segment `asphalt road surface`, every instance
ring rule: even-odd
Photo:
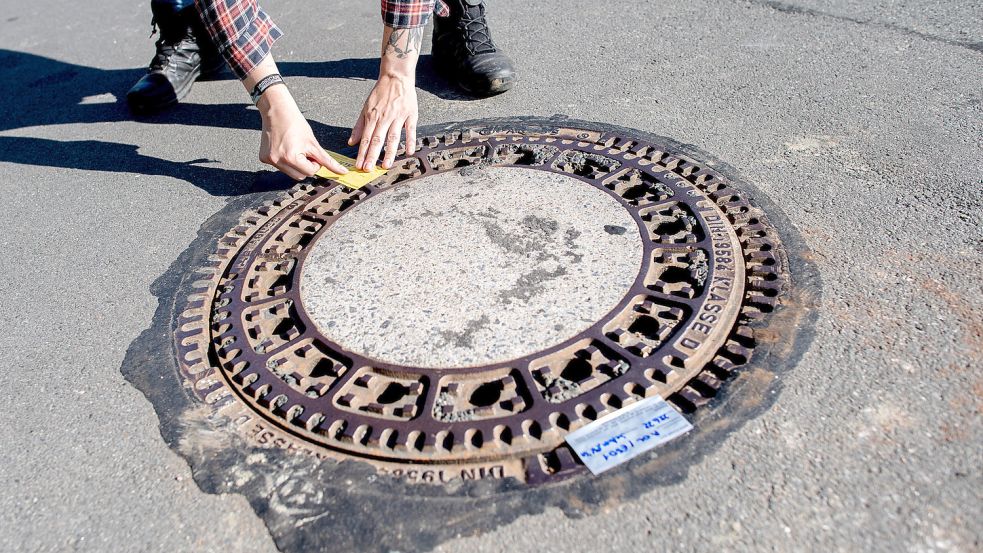
[[[439,551],[979,551],[983,546],[983,198],[983,4],[977,1],[887,0],[542,2],[494,1],[490,16],[496,41],[517,59],[521,83],[503,96],[476,102],[459,96],[421,65],[420,124],[555,113],[644,130],[696,146],[735,167],[784,211],[811,248],[824,285],[815,340],[796,368],[785,375],[780,395],[768,412],[746,424],[690,470],[686,479],[594,516],[572,520],[553,508],[483,534],[444,542]],[[232,198],[288,183],[266,172],[257,159],[258,117],[240,86],[228,78],[197,84],[182,106],[158,117],[134,120],[120,101],[152,55],[149,2],[5,1],[0,20],[0,186],[3,194],[0,221],[0,551],[274,551],[272,538],[243,496],[205,494],[193,482],[189,467],[162,441],[153,407],[119,372],[127,346],[149,325],[157,305],[150,286],[194,239],[201,224]],[[292,89],[326,148],[339,147],[373,83],[380,32],[376,1],[293,2],[270,0],[265,6],[287,33],[275,50]]]

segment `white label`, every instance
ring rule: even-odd
[[[596,475],[627,461],[691,430],[693,426],[660,396],[652,396],[601,418],[567,435],[565,440],[592,473]]]

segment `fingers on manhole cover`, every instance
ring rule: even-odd
[[[420,466],[440,467],[444,474],[512,477],[532,485],[584,472],[563,441],[567,432],[643,398],[660,395],[686,413],[699,408],[717,393],[723,381],[749,360],[755,341],[752,325],[773,311],[790,283],[779,237],[762,213],[715,171],[646,141],[621,133],[568,128],[539,131],[518,126],[478,128],[421,138],[415,156],[401,158],[390,172],[359,191],[328,183],[298,185],[283,198],[248,214],[221,241],[180,319],[177,341],[182,372],[197,396],[216,410],[241,411],[240,419],[260,422],[240,425],[241,432],[256,443],[309,452],[324,458],[356,458],[375,465],[383,472],[414,475]],[[456,170],[462,175],[495,167],[513,167],[562,175],[604,192],[620,204],[636,224],[643,248],[641,268],[617,306],[580,333],[535,353],[479,366],[432,368],[382,362],[341,346],[322,333],[304,308],[299,281],[307,255],[327,229],[358,205],[413,181]]]

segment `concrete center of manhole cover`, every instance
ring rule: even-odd
[[[306,258],[301,277],[301,304],[323,335],[350,351],[389,363],[419,367],[446,368],[483,365],[529,355],[588,329],[616,306],[636,279],[641,265],[643,247],[638,227],[628,211],[610,195],[570,176],[523,168],[496,167],[443,173],[420,179],[357,206],[321,235]]]

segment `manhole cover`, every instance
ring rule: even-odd
[[[256,445],[301,451],[324,458],[361,460],[409,481],[444,483],[455,480],[512,478],[530,485],[569,477],[585,470],[562,442],[567,432],[642,398],[659,394],[687,414],[703,406],[751,355],[756,343],[753,328],[772,312],[788,289],[787,261],[778,236],[759,209],[715,170],[628,132],[496,123],[423,138],[416,155],[400,158],[390,173],[358,191],[324,182],[298,185],[288,196],[247,215],[222,240],[180,321],[177,338],[181,371],[198,397],[233,420],[238,432]]]

